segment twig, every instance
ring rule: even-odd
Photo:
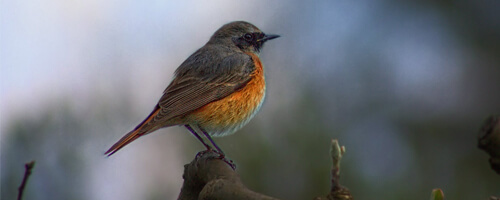
[[[345,148],[344,146],[340,146],[337,139],[332,139],[331,144],[331,149],[330,151],[333,163],[331,172],[332,174],[332,183],[331,190],[329,195],[331,199],[338,200],[353,200],[353,198],[348,188],[345,187],[340,184],[340,164],[342,157],[345,152]]]
[[[24,190],[27,183],[28,179],[32,172],[32,168],[33,169],[35,165],[35,161],[32,161],[25,164],[25,171],[23,179],[21,184],[18,189],[18,195],[17,200],[21,200],[23,195]]]
[[[336,190],[340,187],[342,187],[340,184],[340,163],[343,155],[345,151],[345,147],[344,146],[340,147],[340,146],[337,139],[332,139],[331,142],[331,147],[330,152],[333,164],[332,165],[331,173],[332,177],[331,182],[332,180],[331,191],[332,192]]]
[[[314,200],[354,200],[348,188],[345,187],[340,184],[340,164],[342,157],[345,152],[345,146],[340,146],[337,139],[331,139],[331,147],[330,152],[332,161],[331,178],[331,190],[326,196],[322,196],[314,198]]]

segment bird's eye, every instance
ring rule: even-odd
[[[247,41],[252,41],[253,39],[253,35],[249,33],[248,33],[244,35],[244,39]]]

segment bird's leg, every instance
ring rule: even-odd
[[[217,150],[220,155],[219,159],[223,160],[225,162],[234,170],[236,169],[236,166],[232,160],[226,158],[224,153],[213,140],[207,132],[206,130],[199,126],[198,127],[209,140]]]
[[[198,126],[198,127],[203,133],[210,141],[214,146],[217,150],[216,152],[220,155],[219,159],[220,159],[227,163],[233,170],[236,169],[236,166],[232,160],[229,160],[225,158],[225,154],[223,152],[217,145],[210,136],[207,132],[207,131],[202,128]],[[204,153],[211,151],[213,151],[211,146],[210,146],[204,142],[204,141],[199,135],[191,126],[186,124],[185,127],[208,149],[206,151],[200,152],[196,155],[196,159],[197,158],[201,157]]]
[[[223,152],[213,140],[207,132],[206,130],[199,126],[198,127],[209,140],[221,155],[221,158],[224,158],[225,156],[224,152]]]
[[[185,127],[200,141],[207,149],[207,151],[211,151],[212,149],[212,147],[205,143],[205,142],[199,135],[190,125],[186,124]]]

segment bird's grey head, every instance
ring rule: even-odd
[[[264,33],[258,28],[252,24],[244,21],[236,21],[227,24],[218,29],[213,35],[210,40],[208,44],[218,44],[231,46],[236,47],[240,49],[244,52],[255,53],[259,53],[264,43],[269,40],[279,37],[279,35],[273,35]]]

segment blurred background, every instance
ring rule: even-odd
[[[428,199],[432,188],[442,188],[448,199],[485,199],[491,195],[500,196],[500,176],[490,169],[487,155],[476,147],[478,130],[486,116],[500,112],[500,0],[465,1],[330,1],[148,1],[69,1],[61,0],[21,1],[3,0],[0,4],[1,157],[1,199],[15,199],[24,171],[24,163],[36,159],[36,165],[26,189],[25,199],[175,199],[181,189],[183,165],[191,161],[203,146],[183,128],[175,127],[164,129],[138,140],[109,158],[102,155],[110,146],[147,116],[172,78],[173,71],[192,53],[207,42],[212,33],[225,23],[237,20],[249,21],[267,33],[280,34],[281,38],[268,42],[261,53],[266,72],[268,93],[260,113],[237,134],[216,140],[238,167],[237,171],[250,189],[283,199],[308,199],[328,193],[330,173],[329,142],[336,137],[347,150],[342,165],[342,184],[351,189],[355,199]]]

